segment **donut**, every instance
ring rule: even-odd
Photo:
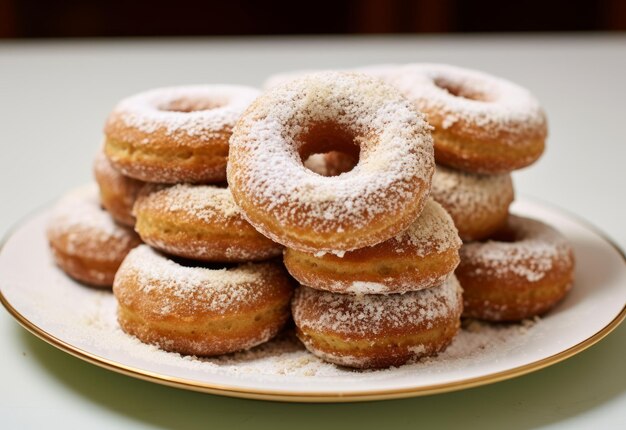
[[[419,217],[407,230],[380,244],[347,252],[341,257],[333,254],[316,255],[286,248],[284,255],[284,262],[291,275],[302,284],[312,288],[341,293],[364,294],[377,294],[400,293],[428,288],[442,283],[454,270],[459,262],[458,252],[461,243],[452,219],[438,203],[429,198]]]
[[[122,264],[115,278],[113,291],[118,302],[118,321],[123,331],[138,338],[142,342],[155,345],[164,350],[188,355],[211,356],[247,349],[267,341],[277,334],[289,318],[289,305],[293,290],[289,276],[281,265],[274,262],[250,263],[229,268],[215,269],[199,266],[185,266],[165,257],[145,244],[130,252]]]
[[[574,258],[572,247],[560,233],[551,227],[539,221],[514,215],[510,215],[506,225],[489,241],[464,244],[460,251],[461,261],[455,272],[464,290],[465,316],[490,321],[516,321],[544,314],[562,300],[573,284]]]
[[[451,276],[440,286],[403,294],[379,295],[353,295],[332,293],[302,286],[297,289],[292,304],[292,311],[298,337],[310,352],[326,361],[344,366],[363,369],[397,366],[416,361],[422,357],[434,355],[446,348],[459,330],[462,307],[461,289],[455,277]]]
[[[434,158],[430,127],[416,109],[396,91],[378,80],[356,73],[327,72],[307,76],[268,91],[258,98],[243,115],[235,128],[231,139],[227,175],[233,197],[246,219],[262,234],[288,247],[307,252],[340,252],[377,244],[394,236],[408,227],[420,213],[428,195],[434,169]],[[358,162],[353,169],[338,176],[324,177],[308,169],[302,164],[310,154],[340,151],[358,157]]]
[[[162,88],[141,93],[123,100],[117,105],[107,119],[105,127],[105,153],[115,168],[125,175],[142,181],[161,183],[215,183],[224,182],[228,152],[228,143],[233,127],[243,111],[258,94],[257,90],[249,87],[221,85],[205,85]]]
[[[441,165],[437,165],[432,183],[431,196],[441,204],[452,217],[462,240],[467,241],[479,240],[487,238],[506,224],[510,205],[514,199],[514,192],[512,180],[510,174],[485,175],[468,173],[453,169],[447,168]]]
[[[544,112],[535,98],[525,89],[509,81],[477,71],[439,64],[410,64],[402,67],[387,76],[386,80],[414,103],[419,110],[426,114],[429,123],[434,126],[433,136],[437,163],[472,173],[494,174],[504,173],[530,165],[540,157],[544,150],[547,133],[547,122]]]
[[[235,204],[229,189],[206,185],[179,184],[171,187],[156,187],[152,190],[149,188],[137,198],[134,209],[137,220],[135,228],[144,242],[168,254],[198,260],[213,262],[240,262],[265,260],[282,254],[282,247],[259,233],[243,218],[240,211]]]
[[[98,287],[111,287],[116,271],[129,251],[141,243],[139,237],[128,227],[116,224],[110,216],[100,207],[97,188],[94,184],[86,187],[82,187],[69,193],[60,200],[52,211],[47,228],[47,236],[54,260],[59,267],[69,276],[83,283]]]
[[[99,188],[100,198],[101,204],[117,222],[131,227],[135,225],[135,220],[132,214],[132,209],[137,196],[145,183],[125,176],[118,172],[111,164],[102,150],[96,155],[93,168],[94,176]]]

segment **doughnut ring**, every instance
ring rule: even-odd
[[[151,90],[122,100],[109,116],[105,126],[105,153],[115,168],[125,175],[142,181],[161,183],[215,183],[224,181],[228,154],[228,143],[232,130],[240,115],[258,94],[257,90],[249,87],[221,85],[174,87]]]
[[[369,294],[403,293],[432,287],[441,284],[454,270],[459,262],[458,252],[461,243],[452,219],[438,203],[430,198],[419,217],[407,230],[380,244],[347,252],[341,257],[331,254],[320,256],[286,248],[284,255],[284,262],[291,275],[302,284],[317,289],[340,293]]]
[[[241,118],[234,130],[231,139],[227,177],[234,199],[248,221],[259,231],[271,239],[288,247],[307,252],[338,252],[360,248],[382,242],[405,230],[420,213],[427,198],[434,169],[434,159],[430,127],[412,105],[392,88],[379,81],[361,74],[329,72],[305,76],[266,92],[254,102]],[[306,168],[303,164],[310,154],[338,151],[355,155],[359,160],[354,169],[338,176],[324,177]]]
[[[118,301],[118,320],[123,331],[138,338],[141,342],[157,345],[160,349],[191,355],[206,356],[217,355],[247,349],[267,341],[277,334],[289,318],[289,304],[293,290],[290,279],[285,270],[278,263],[250,263],[227,269],[215,269],[183,266],[163,256],[146,245],[142,245],[133,250],[123,262],[115,278],[113,291]]]
[[[145,183],[123,175],[113,168],[113,167],[102,151],[99,151],[94,161],[94,176],[99,188],[101,204],[117,222],[132,227],[135,223],[135,219],[131,212],[135,201],[140,191]]]
[[[511,174],[485,175],[471,174],[437,165],[432,183],[431,196],[445,208],[452,218],[459,232],[461,239],[465,241],[480,240],[490,236],[503,226],[507,222],[509,206],[514,201],[514,192]]]
[[[147,187],[137,200],[133,209],[137,219],[135,228],[144,242],[166,253],[196,260],[218,262],[241,262],[265,260],[282,254],[282,247],[259,233],[243,218],[240,211],[235,204],[229,189],[206,185],[194,185],[182,184],[169,187]]]
[[[547,122],[544,112],[535,98],[525,89],[509,81],[480,72],[441,64],[411,64],[399,68],[396,73],[390,73],[386,80],[410,100],[421,111],[426,114],[429,123],[434,126],[433,136],[437,163],[472,173],[492,174],[509,172],[530,165],[543,154],[547,132]]]
[[[464,244],[460,251],[461,262],[455,272],[464,290],[465,311],[464,316],[491,321],[515,321],[543,314],[556,305],[570,289],[573,283],[574,255],[571,246],[561,234],[551,227],[536,220],[510,215],[507,225],[487,242],[477,242]]]
[[[416,361],[422,357],[434,355],[446,348],[459,330],[462,307],[461,289],[455,277],[451,276],[440,286],[403,294],[379,295],[355,295],[339,294],[312,289],[304,286],[297,289],[292,304],[292,309],[297,335],[311,353],[329,362],[344,366],[364,369],[397,366]]]
[[[55,262],[69,276],[88,285],[100,287],[111,287],[116,272],[122,261],[129,251],[141,243],[140,239],[130,228],[116,224],[113,220],[100,206],[96,185],[90,185],[72,191],[62,198],[54,208],[47,229],[47,236]]]

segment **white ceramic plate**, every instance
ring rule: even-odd
[[[626,313],[626,272],[623,253],[590,226],[553,208],[523,199],[514,205],[513,212],[540,219],[560,229],[574,245],[577,262],[575,285],[565,301],[540,320],[505,326],[473,324],[463,330],[446,352],[438,357],[415,364],[381,371],[355,372],[323,363],[308,353],[291,337],[287,336],[250,352],[203,360],[163,352],[143,344],[121,332],[115,321],[115,301],[111,293],[86,287],[69,279],[53,265],[44,234],[48,211],[44,211],[23,223],[6,241],[0,253],[0,298],[7,309],[25,327],[46,341],[80,358],[109,369],[136,377],[183,388],[232,396],[290,401],[350,401],[405,397],[460,389],[502,380],[533,371],[567,358],[600,340],[622,321]]]

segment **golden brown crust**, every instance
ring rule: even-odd
[[[132,227],[135,223],[135,219],[131,212],[135,201],[139,193],[145,184],[144,182],[133,179],[118,172],[111,164],[105,155],[103,151],[99,151],[95,159],[93,168],[94,176],[99,188],[101,204],[117,222]]]
[[[464,289],[465,316],[492,321],[515,321],[533,317],[545,313],[562,300],[573,284],[574,255],[571,247],[557,231],[538,221],[511,215],[507,225],[488,242],[465,244],[461,250],[461,262],[455,273]]]
[[[420,213],[427,197],[434,169],[434,157],[429,127],[420,113],[395,91],[379,81],[358,74],[330,73],[307,76],[265,93],[252,104],[237,124],[230,142],[228,181],[235,200],[250,223],[264,235],[288,247],[307,252],[352,250],[382,242],[405,230]],[[335,177],[323,177],[306,168],[302,163],[310,154],[338,151],[358,155],[359,162],[351,171]]]
[[[329,362],[355,368],[378,368],[396,366],[415,361],[422,357],[434,355],[446,348],[459,330],[462,307],[461,289],[453,275],[442,285],[428,289],[404,294],[351,296],[316,290],[304,286],[297,289],[292,305],[292,310],[298,336],[310,352]]]
[[[244,219],[234,202],[228,189],[211,186],[193,185],[177,185],[172,187],[147,187],[135,204],[134,211],[137,218],[135,229],[144,241],[154,247],[170,254],[197,260],[216,262],[236,262],[261,261],[281,255],[283,247],[260,234]]]
[[[477,71],[441,64],[416,63],[401,65],[377,65],[359,68],[354,70],[376,77],[395,87],[424,113],[435,130],[433,134],[436,162],[472,173],[492,174],[505,173],[528,166],[538,159],[543,152],[547,135],[547,122],[543,111],[536,100],[527,90],[506,80]],[[264,85],[267,90],[314,72],[302,70],[271,76]]]
[[[535,98],[525,89],[509,81],[477,71],[441,64],[416,63],[398,67],[383,74],[381,78],[397,88],[423,112],[434,129],[433,136],[437,163],[473,173],[492,174],[504,173],[530,165],[540,157],[544,150],[547,133],[547,121],[544,112]]]
[[[433,135],[435,143],[435,157],[438,163],[469,172],[481,174],[498,174],[507,173],[531,165],[543,154],[545,147],[545,136],[533,137],[528,135],[524,145],[512,146],[504,144],[497,138],[493,139],[473,140],[463,135],[459,136],[455,135],[453,129],[444,130],[437,126],[437,121],[432,119],[432,114],[428,119],[435,128]]]
[[[509,206],[514,201],[514,189],[510,174],[490,175],[473,174],[464,172],[438,165],[432,182],[431,196],[443,206],[453,219],[462,240],[467,241],[480,240],[488,237],[496,232],[507,223]]]
[[[129,254],[116,275],[113,290],[118,302],[118,319],[123,330],[144,342],[156,345],[162,349],[187,354],[205,356],[223,354],[252,347],[268,340],[278,333],[289,317],[289,303],[293,290],[290,279],[281,265],[274,263],[249,264],[222,270],[182,266],[157,253],[146,246],[141,246]]]
[[[395,237],[377,245],[347,252],[342,256],[330,254],[316,255],[286,248],[284,255],[284,262],[291,275],[304,285],[314,288],[341,293],[374,294],[400,293],[419,290],[441,284],[455,269],[459,261],[458,253],[461,243],[451,218],[440,205],[431,199],[427,203],[420,216],[408,230]]]
[[[145,182],[164,183],[216,183],[225,181],[228,152],[228,142],[234,126],[241,113],[258,94],[255,89],[239,86],[214,86],[205,86],[164,88],[141,93],[123,100],[110,115],[105,125],[105,153],[115,168],[125,175]]]
[[[101,287],[111,287],[115,273],[128,252],[142,242],[132,230],[127,227],[115,224],[108,214],[101,209],[99,205],[96,187],[92,186],[71,192],[58,203],[50,219],[47,231],[47,236],[56,264],[71,277],[89,285]]]
[[[155,142],[148,146],[134,144],[135,139],[142,139],[135,133],[127,132],[126,139],[111,137],[105,138],[105,152],[112,164],[125,175],[145,182],[164,183],[178,183],[182,182],[197,183],[218,183],[226,180],[226,165],[228,158],[228,138],[230,134],[229,130],[224,132],[222,138],[215,138],[210,147],[202,148],[188,148],[175,145],[169,145],[165,142]],[[117,127],[110,122],[105,130],[108,136],[118,136]],[[164,131],[148,134],[154,139]]]

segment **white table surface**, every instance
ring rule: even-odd
[[[345,67],[375,63],[420,61],[443,62],[484,70],[522,84],[536,94],[548,113],[550,129],[547,151],[538,163],[513,175],[518,193],[539,198],[561,207],[593,223],[626,249],[626,166],[626,36],[489,36],[466,37],[223,39],[0,43],[0,234],[4,234],[20,219],[68,189],[91,179],[91,159],[102,140],[101,128],[108,112],[120,97],[157,86],[214,82],[258,85],[272,72],[304,68]],[[106,371],[64,354],[27,333],[5,312],[0,310],[0,428],[178,428],[331,428],[335,425],[369,428],[410,428],[438,426],[490,429],[503,428],[626,428],[626,325],[621,326],[601,343],[571,359],[534,374],[480,388],[429,397],[364,404],[324,405],[299,405],[231,399],[163,387]]]

